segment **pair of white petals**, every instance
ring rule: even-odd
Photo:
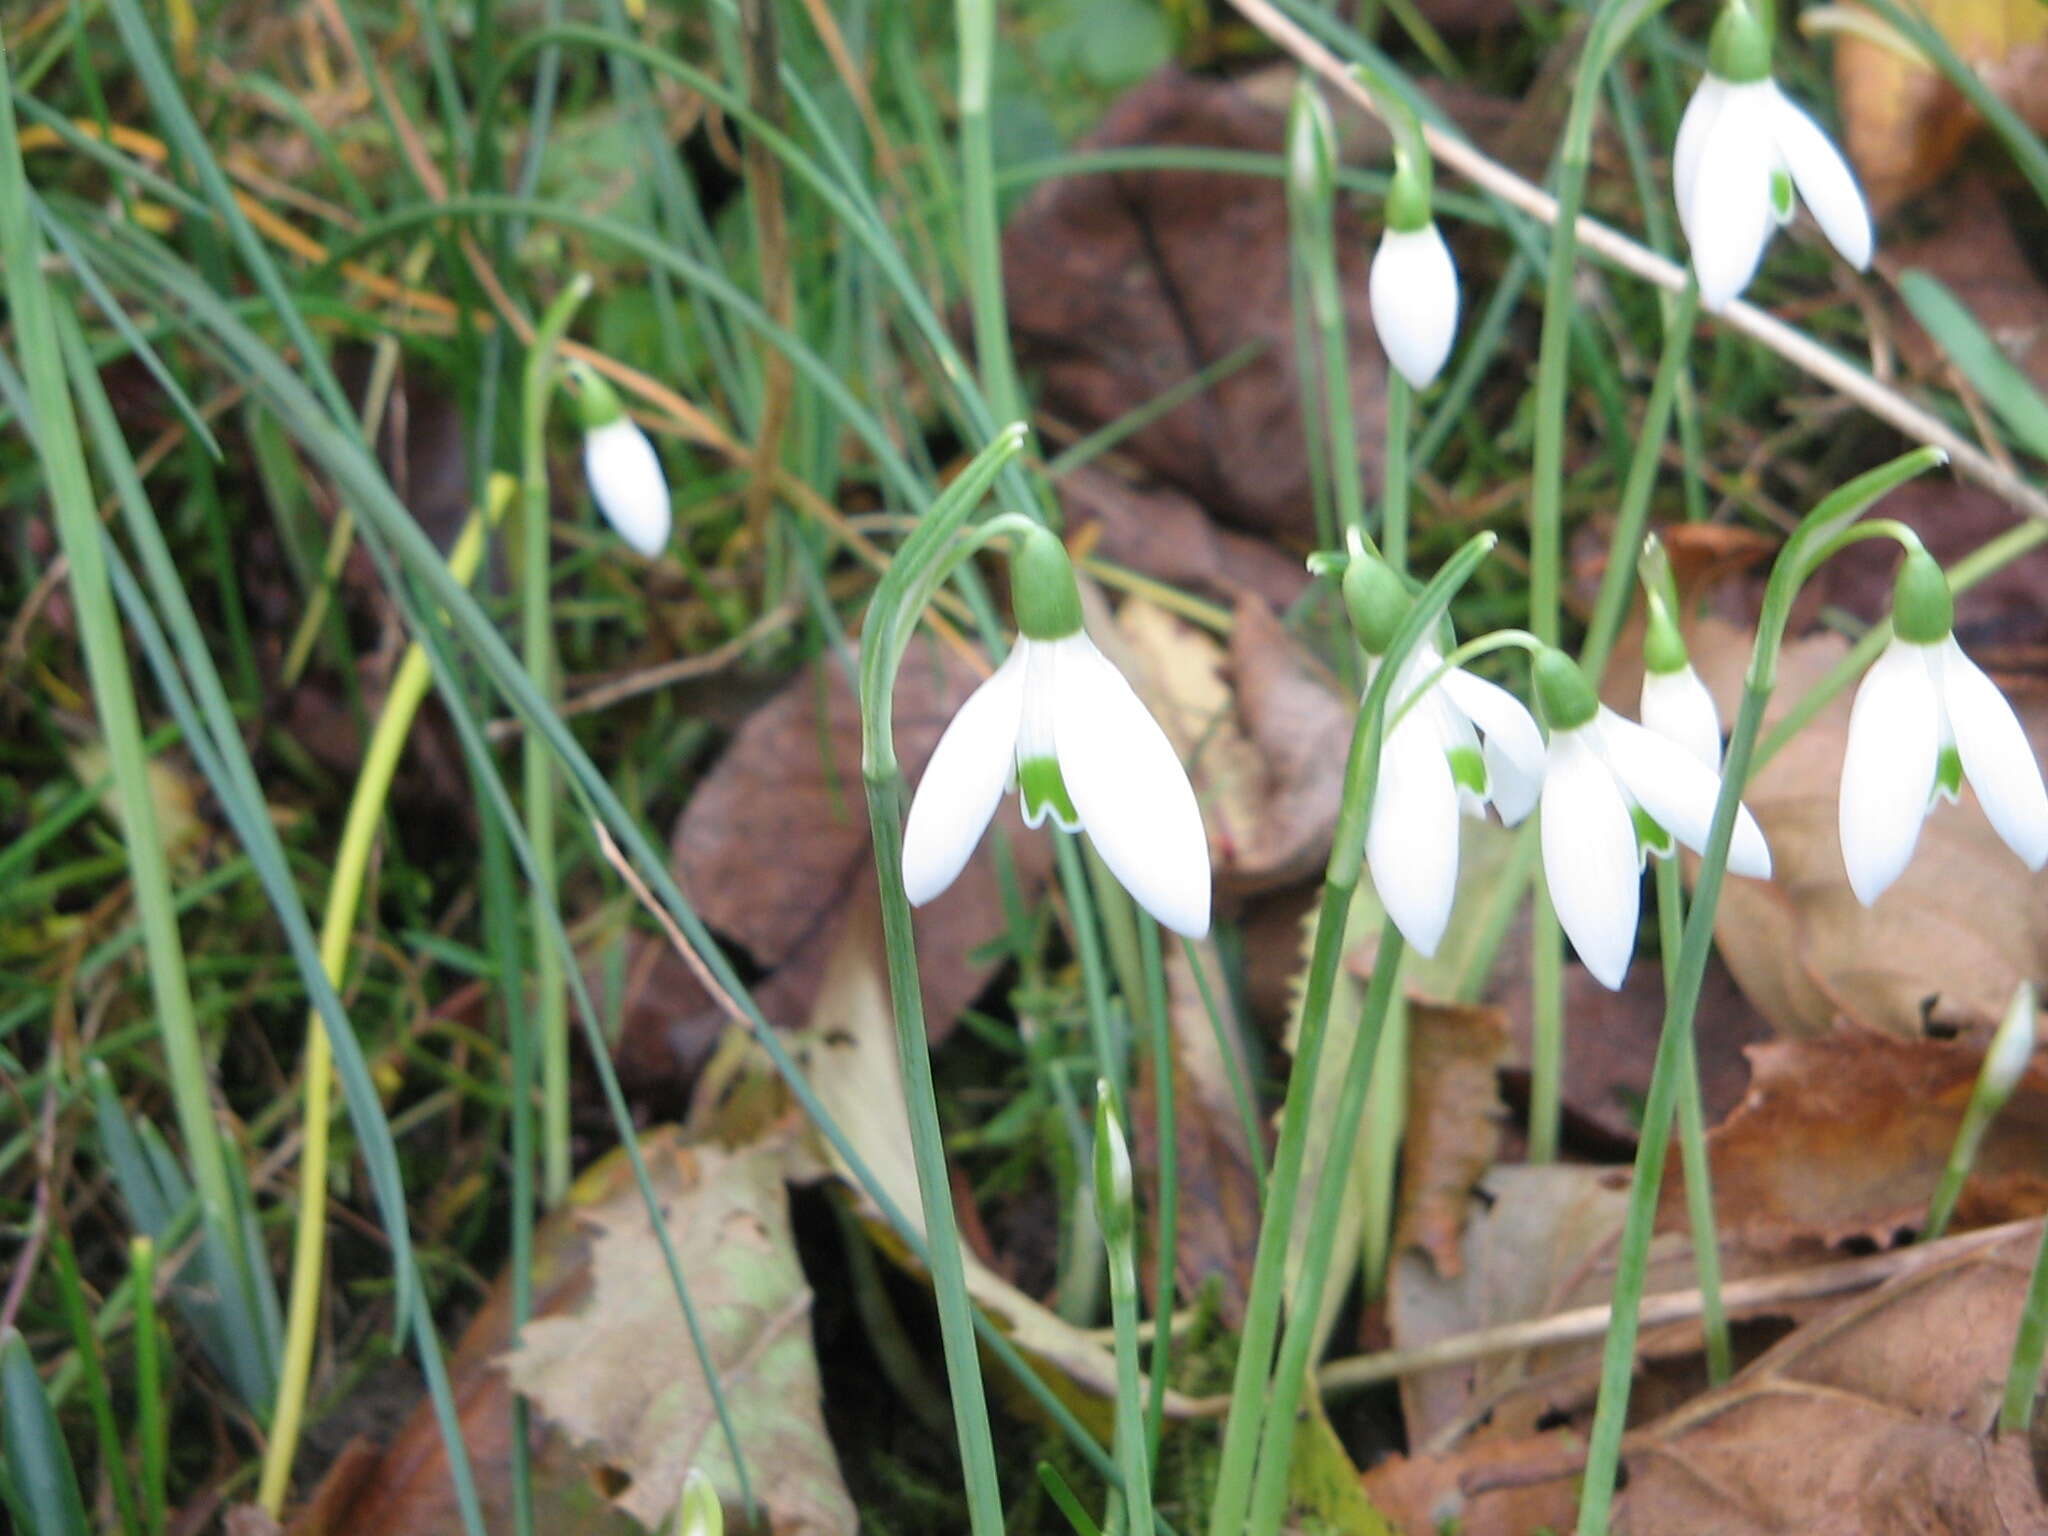
[[[1830,242],[1858,271],[1868,267],[1875,242],[1870,215],[1852,170],[1825,132],[1769,78],[1738,84],[1709,74],[1701,81],[1683,116],[1674,151],[1673,175],[1677,209],[1691,252],[1704,307],[1715,312],[1740,295],[1756,271],[1773,229],[1791,211],[1778,205],[1774,181],[1786,174]]]
[[[908,899],[919,906],[949,888],[972,855],[1007,788],[1024,764],[1053,760],[1077,818],[1068,830],[1085,830],[1110,871],[1138,902],[1165,926],[1192,939],[1206,936],[1210,919],[1211,882],[1207,840],[1194,792],[1176,750],[1125,679],[1082,631],[1053,641],[1019,638],[1007,659],[967,700],[941,737],[913,798],[905,830],[902,870]],[[1049,811],[1064,825],[1067,818],[1043,802],[1028,817],[1033,826]]]
[[[638,425],[623,415],[587,431],[584,440],[584,464],[593,499],[613,530],[640,555],[652,558],[668,544],[671,528],[671,502],[667,482],[656,450]]]
[[[1415,389],[1424,389],[1435,380],[1447,360],[1455,338],[1459,308],[1458,278],[1448,247],[1434,221],[1412,231],[1386,230],[1372,261],[1367,289],[1375,328],[1389,361]]]
[[[1995,831],[2033,871],[2048,865],[2048,796],[2032,748],[2013,709],[1987,675],[1964,654],[1952,634],[1932,645],[1893,639],[1867,673],[1853,703],[1842,774],[1838,827],[1851,889],[1867,907],[1904,872],[1936,794],[1954,800],[1959,784],[1942,772],[1944,754],[1951,750]]]
[[[1422,696],[1406,703],[1443,663],[1435,649],[1424,644],[1412,654],[1391,694],[1390,713],[1404,709],[1384,741],[1366,844],[1366,859],[1381,902],[1412,948],[1433,956],[1447,927],[1455,896],[1460,854],[1460,812],[1479,816],[1490,802],[1509,826],[1520,822],[1536,804],[1546,758],[1542,735],[1529,711],[1508,691],[1458,668],[1448,671]],[[1466,783],[1453,770],[1454,755],[1464,755]],[[1469,778],[1483,769],[1484,789],[1472,788]]]

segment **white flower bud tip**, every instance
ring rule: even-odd
[[[671,528],[671,505],[667,483],[656,450],[637,424],[623,415],[585,432],[584,463],[592,495],[605,519],[628,545],[643,556],[652,558],[667,545]]]

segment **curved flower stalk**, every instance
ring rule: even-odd
[[[1808,113],[1791,101],[1770,76],[1770,38],[1743,0],[1730,0],[1711,32],[1708,70],[1683,115],[1674,151],[1673,174],[1677,209],[1692,255],[1704,306],[1715,312],[1740,295],[1756,271],[1774,228],[1791,220],[1795,188],[1831,244],[1858,271],[1868,267],[1874,247],[1873,222],[1853,172],[1838,149]]]
[[[2022,725],[1994,682],[1963,652],[1953,636],[1953,599],[1942,568],[1923,548],[1909,548],[1896,581],[1893,617],[1894,637],[1865,675],[1852,707],[1841,785],[1839,831],[1848,879],[1859,901],[1870,906],[1904,872],[1936,797],[1954,802],[1967,778],[1993,828],[2031,871],[2048,866],[2048,791]]]
[[[1507,691],[1458,667],[1446,669],[1437,646],[1423,640],[1402,665],[1389,695],[1390,723],[1381,749],[1379,776],[1366,835],[1366,860],[1381,901],[1408,943],[1425,956],[1434,955],[1448,923],[1457,889],[1461,814],[1482,817],[1490,804],[1510,827],[1520,822],[1536,805],[1546,756],[1541,732],[1526,708]],[[1367,646],[1370,681],[1410,602],[1402,583],[1386,565],[1368,554],[1356,553],[1345,571],[1344,592],[1355,627]]]
[[[627,415],[613,388],[590,367],[574,363],[568,371],[577,384],[577,408],[584,430],[584,466],[594,502],[616,533],[640,555],[652,558],[668,544],[672,523],[670,493],[658,454],[642,429]]]
[[[1009,786],[1020,790],[1027,825],[1036,827],[1049,816],[1065,831],[1086,831],[1109,869],[1139,903],[1165,926],[1196,940],[1208,931],[1211,893],[1207,839],[1192,786],[1172,744],[1124,678],[1085,634],[1072,566],[1057,538],[1040,528],[1022,532],[1012,562],[1013,605],[1021,634],[1007,659],[966,701],[938,743],[914,796],[904,834],[903,875],[908,900],[919,906],[948,889],[966,864]]]
[[[1601,706],[1575,661],[1550,648],[1540,653],[1534,666],[1537,696],[1551,732],[1541,795],[1541,842],[1545,874],[1560,923],[1592,975],[1611,990],[1619,990],[1635,949],[1640,905],[1640,877],[1647,855],[1671,856],[1677,843],[1703,853],[1721,788],[1720,776],[1682,746]],[[1738,806],[1726,869],[1753,878],[1769,878],[1771,864],[1763,833],[1746,807]]]

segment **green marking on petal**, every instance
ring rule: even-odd
[[[1027,825],[1037,827],[1049,813],[1064,830],[1079,830],[1079,818],[1063,780],[1057,759],[1049,757],[1038,757],[1021,762],[1018,772],[1019,786]]]
[[[1630,809],[1639,849],[1639,859],[1651,854],[1668,858],[1675,852],[1674,840],[1669,832],[1638,805]]]
[[[1963,777],[1963,766],[1959,751],[1953,744],[1943,747],[1938,758],[1936,779],[1930,799],[1930,805],[1934,796],[1939,796],[1953,803],[1959,798]]]
[[[1487,796],[1489,780],[1484,758],[1478,749],[1467,746],[1459,746],[1450,749],[1446,754],[1455,784],[1460,788],[1483,798]]]
[[[1771,198],[1774,215],[1780,225],[1790,223],[1794,212],[1794,183],[1788,171],[1782,168],[1773,170],[1771,181]]]

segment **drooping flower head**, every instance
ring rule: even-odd
[[[1417,391],[1429,386],[1443,369],[1455,339],[1459,309],[1458,277],[1449,249],[1432,216],[1429,162],[1418,143],[1415,150],[1399,147],[1385,205],[1386,227],[1369,273],[1369,297],[1375,327],[1390,362]]]
[[[1842,774],[1839,829],[1845,866],[1853,892],[1868,907],[1904,872],[1936,796],[1954,801],[1967,778],[1993,828],[2032,871],[2048,866],[2048,794],[2027,737],[2012,707],[1985,673],[1965,655],[1953,636],[1953,599],[1941,566],[1923,549],[1909,549],[1894,585],[1893,638],[1864,677],[1853,703]]]
[[[1774,227],[1791,220],[1795,189],[1830,242],[1855,269],[1868,268],[1875,237],[1869,212],[1850,166],[1813,118],[1788,98],[1771,77],[1771,39],[1744,0],[1728,0],[1710,36],[1709,68],[1686,109],[1674,149],[1673,172],[1677,211],[1691,251],[1704,307],[1715,312],[1740,295],[1755,273]]]
[[[601,513],[624,541],[642,556],[653,557],[667,545],[671,528],[671,499],[659,456],[643,431],[626,413],[618,397],[607,381],[586,365],[576,364],[569,370],[577,382],[577,406],[584,433],[584,464],[592,495]]]
[[[1542,736],[1526,708],[1507,691],[1458,667],[1437,675],[1444,658],[1436,646],[1424,641],[1409,653],[1387,699],[1390,726],[1384,737],[1366,841],[1366,860],[1381,901],[1409,944],[1426,956],[1434,954],[1447,927],[1457,889],[1462,813],[1482,817],[1489,803],[1513,826],[1534,807],[1544,760]],[[1400,577],[1370,553],[1354,552],[1342,583],[1346,603],[1374,674],[1411,602]]]
[[[1534,667],[1536,695],[1551,735],[1541,793],[1540,833],[1546,881],[1560,924],[1589,971],[1609,989],[1620,989],[1635,948],[1640,905],[1640,876],[1647,855],[1670,856],[1676,843],[1703,852],[1721,787],[1720,775],[1686,748],[1601,706],[1578,664],[1554,648],[1539,652]],[[1771,861],[1763,835],[1746,806],[1739,808],[1726,866],[1730,873],[1768,879]]]
[[[948,889],[968,861],[1009,785],[1019,789],[1026,825],[1037,827],[1049,816],[1065,831],[1086,831],[1112,874],[1163,925],[1195,939],[1208,932],[1211,893],[1207,840],[1193,788],[1172,744],[1129,685],[1084,632],[1078,587],[1065,550],[1054,535],[1038,528],[1021,535],[1011,562],[1013,607],[1020,634],[1007,659],[968,698],[942,735],[914,795],[904,835],[903,873],[908,900],[919,906]]]

